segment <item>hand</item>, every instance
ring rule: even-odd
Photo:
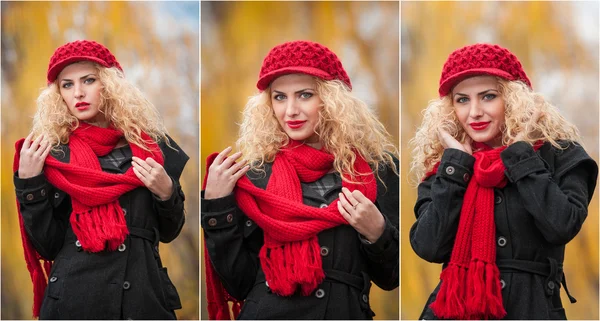
[[[385,219],[377,207],[357,189],[352,192],[343,186],[342,191],[339,195],[339,200],[337,204],[339,212],[349,223],[354,229],[372,243],[375,243],[383,233],[385,226]]]
[[[144,160],[134,156],[132,159],[133,170],[135,174],[150,191],[164,201],[169,199],[172,195],[173,191],[173,183],[171,179],[164,169],[165,168],[153,159],[149,157]]]
[[[204,195],[204,199],[212,199],[224,197],[230,194],[233,190],[237,181],[250,169],[250,165],[246,165],[247,161],[245,159],[243,162],[235,163],[236,160],[242,156],[241,152],[238,152],[228,157],[227,156],[231,151],[232,147],[228,147],[220,153],[219,153],[209,168],[205,192]]]
[[[438,138],[445,149],[450,148],[457,149],[472,155],[472,148],[471,146],[473,141],[471,137],[467,135],[464,143],[459,142],[447,132],[440,128],[437,132]]]
[[[542,117],[544,114],[541,110],[537,109],[535,109],[530,120],[529,120],[525,126],[523,131],[519,132],[515,137],[514,141],[512,143],[524,140],[529,132],[530,132],[530,128],[536,124]]]
[[[45,160],[52,148],[52,146],[46,138],[46,135],[39,135],[32,143],[33,132],[26,137],[20,152],[19,166],[18,173],[18,177],[22,179],[30,178],[39,175],[42,171]]]

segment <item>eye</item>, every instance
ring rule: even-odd
[[[497,97],[497,95],[489,93],[490,94],[487,94],[483,96],[483,100],[492,100]]]
[[[461,103],[466,103],[468,100],[468,98],[466,97],[460,97],[455,101],[458,103],[463,104]]]
[[[62,84],[62,88],[67,89],[71,87],[74,84],[70,82],[66,82]]]
[[[95,79],[93,78],[86,78],[84,81],[85,84],[91,84],[95,82]]]
[[[308,92],[304,92],[300,94],[300,98],[304,99],[308,99],[312,97],[313,95],[312,93]]]
[[[278,94],[274,96],[273,95],[273,99],[277,101],[280,101],[286,98],[286,96],[282,94]]]

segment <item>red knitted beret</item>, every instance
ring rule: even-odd
[[[274,79],[285,74],[302,73],[318,77],[325,80],[339,79],[347,85],[350,91],[352,87],[350,80],[339,59],[333,52],[323,45],[314,42],[306,41],[293,41],[274,46],[264,60],[261,68],[257,84],[257,88],[262,91],[266,89]]]
[[[485,44],[475,44],[458,49],[451,53],[443,67],[440,82],[439,93],[440,97],[446,96],[456,84],[465,79],[477,75],[489,75],[498,76],[508,80],[521,80],[531,88],[531,84],[517,57],[508,50],[497,45]]]
[[[85,60],[95,62],[108,68],[115,66],[122,71],[123,71],[120,65],[113,54],[104,46],[94,41],[82,40],[72,42],[68,43],[56,49],[50,60],[48,68],[47,77],[48,84],[49,84],[55,81],[61,71],[68,65],[75,62]]]

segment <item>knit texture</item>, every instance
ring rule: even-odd
[[[485,44],[475,44],[458,49],[451,53],[444,65],[439,84],[439,93],[440,97],[446,96],[452,89],[458,83],[466,78],[478,75],[488,75],[497,76],[511,81],[516,80],[522,81],[531,88],[531,84],[522,66],[517,57],[508,50],[497,45]]]
[[[282,296],[290,296],[298,291],[305,296],[310,295],[323,280],[325,276],[322,266],[317,234],[324,230],[348,223],[339,212],[336,201],[324,208],[316,208],[303,204],[301,182],[314,182],[333,169],[334,156],[328,153],[293,141],[290,145],[282,149],[276,156],[269,181],[265,190],[257,188],[246,176],[237,181],[235,193],[237,204],[243,212],[260,226],[264,233],[264,244],[259,253],[260,262],[267,281],[272,292]],[[357,155],[354,167],[356,171],[363,174],[354,178],[358,183],[341,182],[343,186],[351,190],[358,190],[374,203],[377,193],[377,184],[371,168],[361,156]],[[219,281],[207,280],[207,293],[212,293],[208,289]],[[211,301],[224,302],[218,299]]]
[[[276,78],[285,74],[302,73],[318,77],[325,80],[339,79],[347,85],[349,90],[353,89],[348,76],[336,54],[324,46],[318,43],[307,41],[293,41],[274,46],[264,60],[260,72],[257,84],[257,88],[262,91],[269,87],[270,83]]]
[[[112,128],[102,128],[83,123],[71,133],[69,141],[70,163],[63,163],[50,155],[45,159],[44,173],[49,182],[55,187],[65,192],[71,197],[72,207],[70,222],[74,233],[81,244],[82,249],[89,252],[99,252],[104,250],[115,251],[128,235],[128,230],[122,209],[117,199],[124,193],[145,185],[135,175],[132,167],[123,174],[104,173],[97,157],[106,155],[113,150],[124,133]],[[50,262],[45,261],[36,251],[24,230],[21,215],[19,214],[23,244],[27,266],[34,284],[34,317],[38,316],[50,269]],[[131,143],[132,155],[144,159],[151,157],[160,164],[164,164],[162,152],[146,133],[142,133],[141,137],[147,142],[148,151]],[[13,166],[14,171],[18,171],[20,151],[25,139],[21,139],[16,144],[16,151]],[[44,260],[45,276],[39,259]]]
[[[82,40],[78,40],[66,44],[56,49],[50,60],[47,73],[47,82],[49,84],[55,81],[61,71],[69,64],[79,61],[90,61],[95,62],[105,67],[109,68],[114,66],[123,71],[119,63],[111,52],[104,46],[94,41]]]

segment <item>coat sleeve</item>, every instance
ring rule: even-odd
[[[222,198],[205,200],[203,190],[201,196],[201,219],[206,245],[211,262],[223,285],[230,295],[239,300],[244,300],[254,285],[259,265],[258,253],[262,244],[262,231],[242,213],[237,204],[233,193]]]
[[[522,199],[524,208],[533,216],[536,226],[548,242],[558,245],[562,245],[567,243],[576,236],[587,216],[587,209],[595,188],[598,171],[597,164],[589,156],[582,147],[576,144],[565,142],[559,142],[565,149],[556,149],[547,143],[536,153],[530,144],[523,142],[518,142],[509,146],[500,154],[506,169],[506,175],[511,183],[515,184]],[[545,153],[546,159],[542,158],[541,152],[545,148],[550,148],[551,153]]]
[[[37,176],[25,179],[20,179],[16,172],[13,178],[17,200],[23,221],[24,229],[37,252],[46,260],[54,260],[62,247],[69,222],[67,217],[71,211],[71,205],[70,198],[63,192],[57,189],[49,183],[43,173]]]
[[[376,242],[370,243],[359,235],[362,251],[370,262],[368,266],[370,276],[374,283],[384,290],[392,290],[399,286],[399,180],[398,176],[391,168],[387,167],[380,171],[380,177],[385,184],[378,180],[378,193],[376,203],[378,208],[385,218],[385,228],[383,233]],[[399,168],[398,160],[394,158],[396,168]]]
[[[436,174],[429,177],[418,186],[418,197],[414,209],[417,220],[410,229],[410,244],[418,256],[429,262],[442,263],[449,260],[454,243],[464,196],[469,181],[472,176],[473,167],[475,159],[472,155],[456,149],[446,149],[442,156],[441,162]]]

